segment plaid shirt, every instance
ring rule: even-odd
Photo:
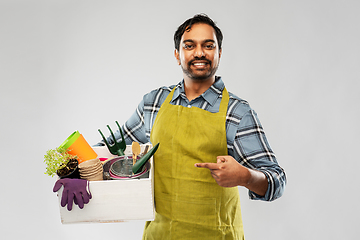
[[[278,164],[275,156],[266,138],[265,134],[255,111],[251,109],[248,103],[233,94],[229,92],[229,101],[226,119],[226,130],[228,154],[233,157],[241,164],[251,169],[255,169],[263,172],[266,176],[268,180],[268,189],[264,197],[260,196],[249,190],[249,198],[270,201],[277,199],[282,195],[286,184],[286,176],[284,171]],[[133,140],[142,143],[150,142],[150,135],[153,124],[159,110],[163,102],[174,87],[177,87],[174,92],[171,104],[187,107],[197,107],[213,113],[218,112],[222,96],[222,91],[225,87],[223,82],[220,77],[217,77],[215,83],[205,92],[197,98],[189,102],[185,94],[183,81],[175,85],[168,87],[162,87],[152,91],[144,96],[137,108],[135,112],[130,118],[122,127],[126,143],[131,144]],[[118,130],[115,134],[116,140],[121,139],[119,132]],[[108,141],[111,143],[112,139],[108,137]],[[101,141],[98,145],[104,145]]]

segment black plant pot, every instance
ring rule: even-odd
[[[67,178],[75,178],[80,179],[80,175],[78,166],[78,162],[74,170],[70,173],[66,175],[60,176],[58,175],[60,179]]]
[[[59,176],[60,179],[67,178],[73,178],[80,179],[80,177],[79,168],[77,167],[73,172],[67,175],[63,176]]]

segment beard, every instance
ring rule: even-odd
[[[206,80],[215,75],[216,72],[218,68],[218,65],[214,66],[216,67],[211,67],[212,63],[211,61],[206,59],[207,58],[196,58],[193,60],[189,61],[186,68],[181,65],[182,70],[184,74],[186,74],[189,78],[194,80],[197,81],[202,81]],[[207,65],[210,66],[210,68],[211,69],[206,69],[198,70],[194,71],[191,67],[192,63],[196,60],[205,60],[207,61]]]

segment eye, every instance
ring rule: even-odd
[[[213,44],[209,44],[205,45],[205,48],[209,50],[216,48],[215,47],[215,45]]]
[[[183,45],[184,49],[189,49],[187,50],[192,49],[194,48],[194,45],[192,44],[185,44]]]

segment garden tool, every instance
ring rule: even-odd
[[[136,174],[140,172],[142,168],[145,164],[154,154],[157,150],[159,146],[159,143],[157,143],[154,147],[145,154],[132,166],[132,170],[134,174]]]
[[[144,149],[143,153],[139,154],[141,155],[141,157],[145,155],[148,151],[149,147],[149,145],[146,145],[145,147],[145,151]]]
[[[111,154],[120,156],[124,155],[124,150],[126,149],[126,145],[123,134],[118,122],[116,120],[116,123],[119,129],[122,139],[122,141],[121,142],[117,142],[115,137],[112,131],[109,126],[108,124],[107,126],[108,128],[114,141],[114,143],[111,147],[110,145],[102,133],[100,129],[98,129],[103,139]]]
[[[132,144],[133,161],[133,166],[136,163],[137,159],[137,157],[140,153],[140,147],[139,143],[134,141]]]

